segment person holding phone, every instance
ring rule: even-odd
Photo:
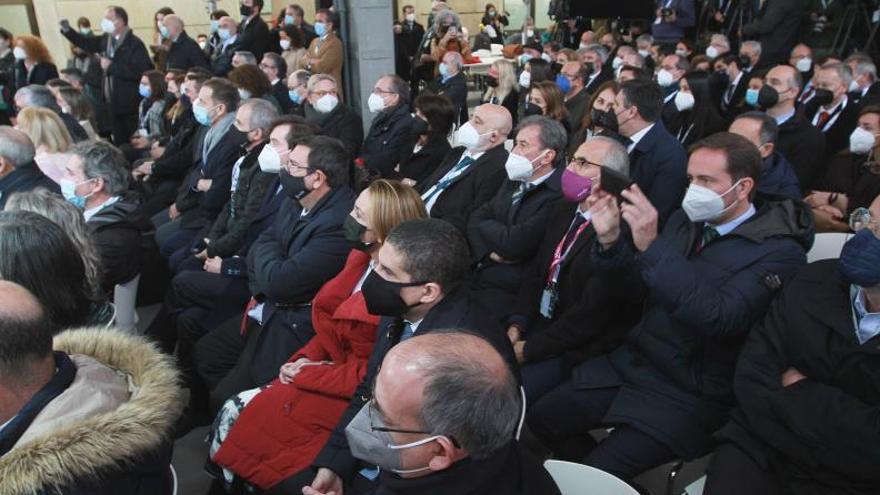
[[[457,13],[450,10],[443,10],[435,16],[434,38],[431,45],[431,50],[430,54],[435,64],[434,77],[440,75],[439,66],[442,62],[446,53],[452,51],[460,53],[466,63],[471,57],[471,49],[467,38],[462,32],[460,19]]]

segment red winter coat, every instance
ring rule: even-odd
[[[371,260],[368,254],[353,249],[342,271],[322,287],[313,301],[312,320],[316,335],[302,348],[290,358],[289,363],[303,357],[313,361],[333,361],[330,365],[304,366],[289,385],[282,384],[276,379],[247,405],[231,429],[225,441],[213,458],[214,462],[230,469],[253,484],[266,489],[309,466],[335,428],[357,387],[364,378],[375,338],[379,317],[368,314],[362,292],[351,293]]]

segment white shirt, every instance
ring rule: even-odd
[[[864,291],[861,287],[852,285],[850,293],[851,297],[856,337],[861,345],[880,334],[880,313],[874,313],[868,312]]]
[[[729,104],[738,85],[743,75],[743,71],[740,71],[736,78],[730,83],[724,94],[725,103]],[[728,91],[730,91],[730,98],[728,98]]]
[[[368,266],[358,281],[352,292],[354,294],[361,291],[363,284],[370,273],[374,270],[374,266],[375,262],[371,260],[368,265]]]
[[[119,201],[120,197],[118,196],[111,197],[103,203],[93,208],[85,210],[83,214],[86,222],[87,222],[104,207],[109,206],[118,201]]]
[[[787,113],[780,115],[776,117],[775,118],[777,125],[781,125],[794,116],[796,112],[793,108],[792,110],[791,110]]]
[[[652,123],[647,126],[641,130],[629,137],[632,142],[627,148],[627,152],[630,153],[633,151],[642,138],[656,125]]]
[[[443,177],[422,195],[423,198],[427,197],[430,198],[425,205],[427,211],[430,215],[431,210],[439,197],[444,193],[442,191],[435,194],[434,193],[439,184],[449,177],[454,173],[455,165]],[[460,158],[456,165],[469,156],[476,162],[485,152],[484,150],[476,154],[472,154],[468,151],[465,151]],[[472,164],[455,173],[460,175],[474,165]]]
[[[820,117],[823,112],[828,112],[831,116],[826,123],[820,130],[824,133],[831,128],[843,112],[848,104],[848,98],[845,94],[841,101],[833,107],[827,109],[821,106],[813,118],[812,123],[815,127],[817,125]]]
[[[723,224],[713,226],[720,236],[727,235],[740,225],[753,216],[756,212],[754,205],[750,205],[749,209],[744,213],[737,217]]]

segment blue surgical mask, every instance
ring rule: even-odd
[[[556,83],[559,87],[563,94],[567,94],[571,89],[571,83],[569,79],[562,74],[558,74],[556,78]]]
[[[319,37],[323,37],[326,33],[327,32],[326,28],[326,24],[322,22],[315,22],[314,27],[315,32]]]
[[[163,38],[168,39],[170,34],[167,27],[163,25],[159,27],[160,34]]]
[[[209,114],[210,113],[208,109],[198,104],[194,103],[192,109],[195,120],[200,124],[204,126],[211,126],[211,118]]]
[[[444,63],[441,63],[438,68],[439,74],[444,78],[448,76],[449,74],[448,66]]]
[[[301,104],[302,100],[302,96],[295,90],[289,90],[288,94],[290,99],[294,104],[299,105]]]
[[[757,107],[758,102],[759,90],[753,89],[748,89],[745,96],[745,100],[747,104],[753,107]]]
[[[140,84],[139,87],[139,93],[141,97],[145,98],[149,98],[151,95],[151,89],[149,85]]]
[[[210,31],[213,35],[213,33],[217,33],[219,29],[219,20],[211,20],[210,23]]]
[[[80,196],[76,194],[75,189],[80,185],[95,179],[88,179],[82,182],[76,183],[68,179],[61,179],[59,183],[62,195],[65,199],[79,209],[84,209],[87,198],[92,195],[90,194],[86,196]]]
[[[229,29],[222,28],[218,30],[218,36],[222,41],[226,41],[227,40],[231,37],[231,33]]]
[[[285,15],[284,20],[285,21],[283,21],[285,25],[293,25],[295,21],[295,19],[293,16],[289,15]]]

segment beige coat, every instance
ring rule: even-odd
[[[322,43],[320,38],[316,38],[311,41],[308,50],[308,57],[304,57],[300,60],[298,68],[308,69],[313,74],[327,74],[333,76],[336,80],[341,100],[343,90],[342,77],[343,55],[343,47],[342,42],[338,36],[334,33],[329,33]]]

